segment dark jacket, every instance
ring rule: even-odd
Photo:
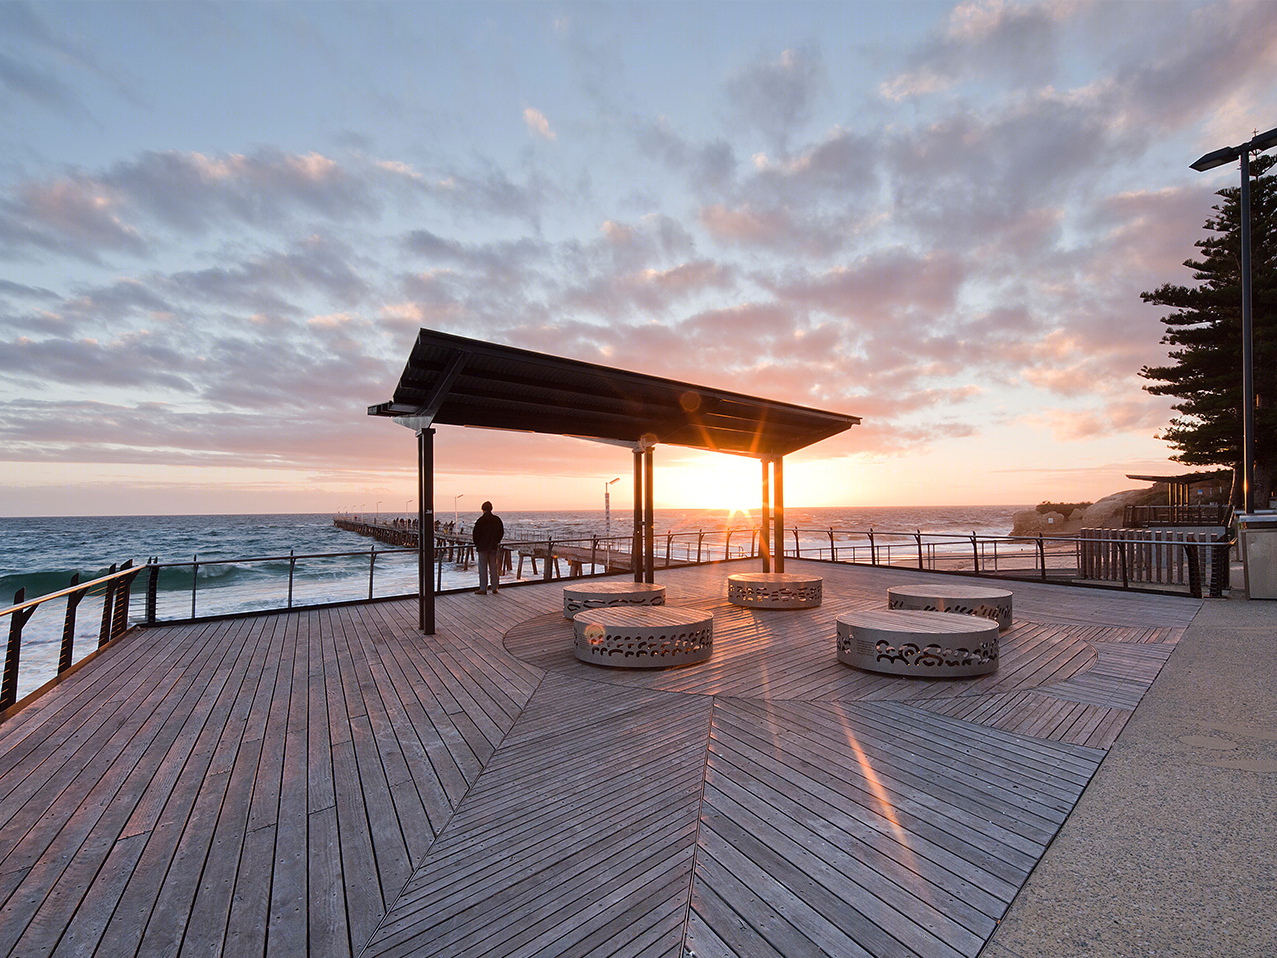
[[[472,532],[472,538],[477,552],[492,552],[498,549],[504,535],[504,529],[502,521],[498,516],[491,512],[484,512],[475,521]]]

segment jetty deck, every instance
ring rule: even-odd
[[[438,598],[436,636],[417,632],[415,602],[401,600],[132,631],[0,728],[0,955],[558,956],[977,956],[1202,604],[1199,600],[1015,583],[1015,625],[1002,636],[1000,670],[972,680],[918,680],[854,671],[834,658],[835,615],[849,610],[885,608],[887,586],[928,579],[927,573],[789,561],[788,568],[824,576],[824,605],[790,612],[739,608],[726,603],[726,575],[758,566],[737,562],[662,571],[669,603],[714,610],[714,656],[705,664],[667,671],[607,670],[575,660],[559,581]]]

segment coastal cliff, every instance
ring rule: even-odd
[[[1114,493],[1084,508],[1074,508],[1067,517],[1059,512],[1041,512],[1037,510],[1023,510],[1015,513],[1012,535],[1076,535],[1082,528],[1121,528],[1124,509],[1127,505],[1139,505],[1165,503],[1168,494],[1166,484],[1158,483],[1153,486]]]

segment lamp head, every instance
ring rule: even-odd
[[[1203,172],[1224,165],[1239,158],[1241,154],[1241,147],[1230,147],[1213,151],[1204,155],[1189,166],[1192,170]]]

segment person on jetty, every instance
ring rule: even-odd
[[[479,587],[477,594],[486,594],[490,586],[492,594],[497,594],[501,562],[500,544],[504,535],[504,527],[501,519],[493,513],[493,507],[491,501],[486,501],[482,503],[482,514],[473,525],[472,536],[478,560]]]

